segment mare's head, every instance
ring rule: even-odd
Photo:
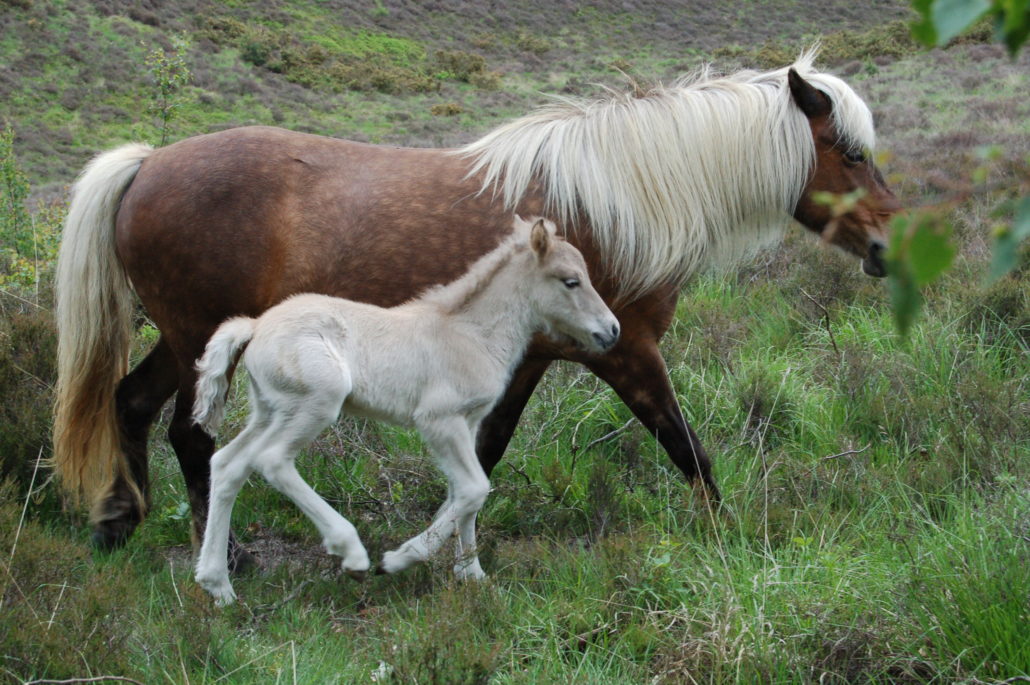
[[[794,212],[794,217],[806,227],[822,236],[827,241],[862,259],[863,272],[880,277],[887,275],[883,257],[886,241],[886,228],[889,218],[902,207],[887,185],[870,157],[871,151],[844,137],[838,129],[831,101],[826,94],[799,75],[793,68],[788,73],[788,84],[793,101],[808,119],[815,145],[815,160],[813,169]]]
[[[619,339],[620,327],[618,321],[592,285],[584,258],[578,249],[557,235],[554,224],[539,218],[532,221],[526,221],[516,217],[515,232],[528,232],[532,264],[524,278],[527,295],[535,314],[544,322],[547,334],[570,338],[590,352],[603,353],[612,348]]]

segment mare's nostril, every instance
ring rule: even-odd
[[[612,337],[616,339],[619,337],[620,332],[620,328],[618,323],[614,323],[611,329]]]

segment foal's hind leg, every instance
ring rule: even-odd
[[[253,454],[259,447],[258,443],[263,428],[253,419],[240,434],[211,458],[211,487],[207,519],[201,547],[196,564],[196,581],[215,597],[217,603],[221,605],[231,603],[236,596],[229,579],[227,559],[231,512],[236,496],[252,469]]]
[[[336,419],[342,400],[331,407],[324,399],[320,406],[311,406],[314,402],[297,405],[287,418],[276,417],[263,434],[261,451],[254,464],[274,487],[292,500],[313,522],[323,538],[323,543],[328,552],[342,558],[341,566],[349,576],[359,579],[363,579],[370,567],[370,560],[354,526],[326,502],[305,482],[296,469],[295,460],[298,452],[311,443],[316,436]]]
[[[179,462],[185,482],[192,515],[191,537],[195,549],[199,547],[204,535],[207,514],[210,485],[210,458],[214,451],[214,440],[199,426],[194,423],[192,417],[196,379],[196,373],[193,367],[179,366],[179,387],[173,416],[169,429],[169,438]],[[254,557],[239,545],[230,531],[227,551],[229,568],[234,571],[244,571],[256,565]]]
[[[121,440],[121,448],[126,459],[131,484],[120,473],[104,497],[94,508],[94,524],[93,543],[101,548],[110,549],[123,544],[142,520],[150,503],[147,452],[147,437],[154,419],[164,404],[175,391],[178,379],[175,359],[165,340],[161,338],[144,360],[119,382],[116,392],[116,414]],[[133,493],[134,487],[142,496],[144,505],[142,509]]]

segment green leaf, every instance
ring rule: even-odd
[[[895,325],[901,335],[906,336],[917,316],[922,304],[922,296],[912,277],[905,269],[903,265],[896,265],[895,269],[888,268],[888,286]]]
[[[945,44],[958,35],[987,13],[991,8],[990,0],[933,0],[930,10],[931,19],[936,32],[936,42],[938,46]]]
[[[935,45],[937,36],[931,16],[931,11],[933,4],[933,0],[912,0],[912,7],[919,14],[919,18],[911,23],[910,27],[913,37],[929,47]]]
[[[888,274],[888,288],[895,325],[902,337],[907,334],[921,307],[922,298],[911,269],[908,257],[908,235],[912,226],[912,219],[907,215],[898,215],[892,218],[890,243],[885,258]]]
[[[1030,36],[1030,0],[1002,0],[996,2],[995,11],[996,15],[1000,11],[1000,33],[1009,50],[1010,55],[1014,57]]]
[[[1017,266],[1020,243],[1030,237],[1030,196],[1022,198],[1017,206],[1011,227],[998,235],[995,241],[991,265],[987,279],[988,284],[993,283],[1006,275]]]
[[[923,215],[919,220],[908,241],[907,253],[912,275],[917,286],[922,287],[934,281],[951,265],[957,251],[951,240],[951,226],[934,215]]]

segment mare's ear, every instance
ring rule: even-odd
[[[831,112],[832,106],[828,97],[801,77],[793,67],[788,70],[788,84],[793,100],[805,115],[810,119],[827,115]]]
[[[537,256],[539,260],[543,260],[547,255],[550,249],[551,237],[550,233],[546,227],[544,219],[541,218],[536,220],[531,230],[530,241],[531,248]]]

